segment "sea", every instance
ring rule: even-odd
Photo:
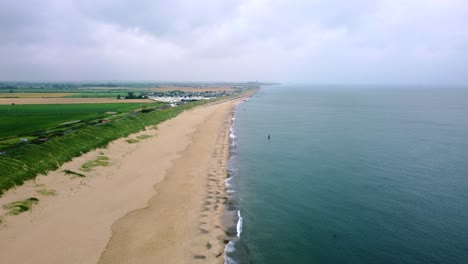
[[[358,263],[362,264],[397,263],[455,263],[468,264],[468,87],[433,86],[277,85],[263,87],[253,96],[236,107],[231,130],[231,153],[226,184],[229,196],[226,209],[233,215],[234,225],[230,228],[231,238],[225,249],[225,263],[310,263],[329,264]]]

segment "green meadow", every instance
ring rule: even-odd
[[[129,112],[144,107],[155,107],[163,104],[157,103],[102,103],[100,104],[58,104],[36,105],[0,105],[0,146],[3,141],[18,137],[26,136],[30,133],[54,129],[61,126],[66,126],[68,122],[76,122],[81,123],[104,118],[111,118],[116,115]]]

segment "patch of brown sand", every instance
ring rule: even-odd
[[[108,148],[88,153],[62,166],[60,170],[39,177],[18,188],[9,191],[0,198],[0,205],[34,196],[39,198],[39,203],[31,211],[15,216],[5,216],[5,210],[0,209],[4,223],[0,225],[0,254],[3,263],[96,263],[102,255],[101,263],[145,263],[156,260],[160,263],[211,262],[222,262],[223,236],[220,220],[223,211],[224,183],[226,172],[228,141],[227,133],[230,121],[230,115],[234,102],[230,101],[186,112],[158,126],[158,130],[143,131],[139,134],[157,135],[136,144],[129,144],[123,138],[111,143]],[[112,165],[105,167],[96,167],[90,172],[79,171],[80,166],[100,155],[108,156]],[[66,169],[86,174],[85,178],[66,176],[61,171]],[[40,189],[51,189],[57,191],[58,196],[42,196],[36,192]],[[219,191],[218,198],[211,195],[213,188]],[[119,219],[113,226],[114,235],[110,241],[112,224]]]

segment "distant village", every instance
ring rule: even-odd
[[[227,91],[223,90],[219,91],[209,91],[197,92],[189,91],[173,90],[175,91],[142,93],[138,95],[130,92],[126,97],[118,95],[117,99],[148,99],[156,101],[170,103],[172,107],[178,103],[183,102],[187,102],[203,100],[208,100],[220,97],[227,96],[231,95],[235,91]]]

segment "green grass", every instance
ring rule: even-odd
[[[21,137],[16,137],[8,139],[2,140],[0,140],[0,150],[4,149],[14,145],[19,144],[21,143],[21,139],[24,138],[25,138],[29,141],[36,139],[38,137],[30,136],[23,136]]]
[[[55,190],[51,189],[39,189],[41,190],[37,190],[36,192],[44,196],[56,196],[57,194],[57,192]]]
[[[128,95],[128,91],[117,91],[105,92],[101,91],[93,92],[86,92],[74,93],[66,96],[63,98],[115,98],[119,95],[124,97]],[[138,95],[142,92],[138,91],[130,91]]]
[[[145,134],[137,136],[137,139],[142,140],[143,140],[153,137],[150,135]]]
[[[143,107],[151,107],[160,106],[162,103],[107,103],[103,104],[75,104],[21,105],[0,105],[0,138],[8,139],[9,138],[23,135],[37,131],[44,130],[49,130],[57,127],[67,122],[79,120],[88,121],[113,116],[105,112],[125,113]]]
[[[35,198],[36,197],[32,197],[27,199],[13,202],[3,205],[3,208],[9,210],[8,214],[15,215],[17,215],[23,212],[28,211],[32,208],[33,205],[38,203],[39,199]]]
[[[140,142],[138,139],[128,139],[125,141],[131,144],[132,144]]]
[[[111,163],[109,163],[109,158],[105,156],[99,155],[95,160],[89,161],[82,165],[80,169],[80,170],[89,172],[90,171],[95,167],[100,166],[107,166]]]
[[[86,176],[80,173],[69,170],[63,170],[62,172],[66,174],[67,175],[71,175],[81,177],[86,177]]]

